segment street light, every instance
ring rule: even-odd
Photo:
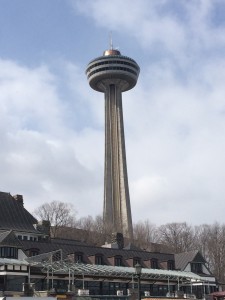
[[[140,278],[142,270],[142,267],[138,262],[135,266],[135,272],[137,276],[138,280],[138,300],[141,300],[140,284]]]

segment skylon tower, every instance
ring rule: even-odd
[[[105,159],[104,182],[104,209],[103,214],[104,224],[111,226],[114,232],[122,233],[126,237],[132,239],[133,233],[131,210],[128,181],[126,159],[124,129],[122,103],[122,93],[131,89],[135,86],[139,75],[140,69],[137,63],[132,59],[123,55],[111,46],[111,50],[106,50],[103,55],[91,61],[87,67],[86,74],[91,88],[97,91],[105,93]]]

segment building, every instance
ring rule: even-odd
[[[179,270],[196,273],[200,275],[202,280],[202,284],[193,284],[192,286],[184,285],[185,290],[192,294],[192,292],[198,297],[199,297],[203,294],[208,294],[212,292],[216,282],[209,269],[206,261],[199,251],[188,251],[190,252],[178,253],[180,254],[175,254],[175,267],[178,271]]]
[[[0,291],[6,295],[12,295],[16,292],[21,294],[23,285],[33,286],[36,291],[50,290],[57,293],[87,292],[91,295],[114,295],[121,294],[126,295],[137,286],[137,276],[135,272],[135,266],[138,262],[142,267],[141,279],[141,295],[148,294],[155,296],[164,296],[168,293],[172,295],[177,291],[188,293],[195,292],[199,298],[208,293],[216,290],[216,283],[215,279],[207,268],[206,262],[199,252],[176,254],[160,252],[150,252],[141,250],[130,244],[123,249],[119,240],[111,248],[90,246],[78,240],[52,238],[48,235],[50,223],[46,222],[38,224],[36,219],[23,207],[23,196],[12,196],[8,193],[0,192]]]
[[[122,93],[131,89],[135,86],[139,75],[140,69],[136,62],[132,59],[123,55],[111,46],[110,50],[105,51],[103,55],[91,61],[88,65],[86,72],[89,83],[92,88],[97,91],[105,93],[105,162],[104,185],[104,207],[103,218],[106,225],[112,227],[112,231],[121,233],[126,237],[132,239],[133,235],[131,209],[128,182],[125,145],[123,117],[122,102]]]

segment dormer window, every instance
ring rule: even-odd
[[[114,265],[117,266],[122,266],[122,257],[120,256],[115,256],[114,261]]]
[[[80,253],[75,253],[75,262],[82,263],[83,261],[83,253],[78,252]]]
[[[39,254],[39,249],[35,248],[31,248],[30,250],[29,248],[29,256],[35,256]]]
[[[151,268],[154,269],[158,269],[158,260],[154,258],[152,259],[151,260]]]
[[[133,257],[133,267],[135,267],[135,265],[140,264],[141,266],[141,259],[139,257],[135,257],[134,259]]]
[[[99,254],[98,254],[96,255],[95,256],[95,264],[98,265],[103,265],[103,256]]]
[[[167,263],[167,269],[170,270],[174,270],[174,261],[173,260],[169,260]]]

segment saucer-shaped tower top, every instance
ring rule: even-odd
[[[121,55],[119,51],[115,49],[112,49],[104,51],[103,55],[93,60],[89,63],[87,68],[86,73],[90,86],[95,90],[100,92],[104,92],[104,89],[102,83],[106,83],[106,79],[108,84],[115,84],[118,80],[122,80],[121,91],[123,92],[132,89],[136,84],[139,75],[140,69],[137,63],[132,59],[126,56]]]

